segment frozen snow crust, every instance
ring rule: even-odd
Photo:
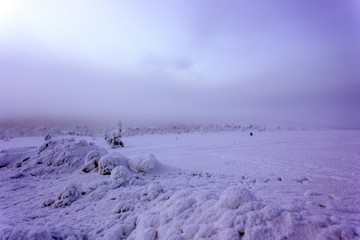
[[[85,140],[64,139],[47,142],[36,150],[32,148],[7,150],[4,154],[15,156],[19,152],[18,159],[12,156],[14,163],[10,162],[0,170],[1,187],[0,198],[3,204],[0,208],[0,239],[170,239],[337,239],[359,239],[360,227],[327,211],[323,205],[318,208],[314,208],[303,202],[294,202],[280,206],[275,202],[271,203],[264,201],[252,190],[257,181],[244,175],[230,178],[206,172],[179,169],[167,166],[158,161],[154,154],[145,154],[135,157],[126,157],[120,150],[109,151]],[[264,184],[278,184],[285,179],[274,178],[259,179]],[[310,180],[306,178],[298,178],[294,184],[303,184]],[[317,193],[305,192],[309,197]]]

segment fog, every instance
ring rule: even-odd
[[[357,1],[225,1],[143,1],[45,1],[5,0],[0,2],[0,115],[2,119],[15,118],[70,118],[99,119],[119,118],[130,120],[248,120],[280,122],[349,128],[360,128],[360,5]]]

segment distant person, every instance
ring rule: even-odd
[[[253,136],[253,134],[254,133],[250,132],[250,136]]]

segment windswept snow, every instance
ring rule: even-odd
[[[0,170],[0,239],[360,239],[360,191],[358,187],[360,180],[360,131],[292,131],[254,132],[254,137],[243,131],[227,132],[155,135],[125,137],[126,148],[110,149],[102,139],[78,137],[73,138],[55,137],[46,142],[38,140],[34,142],[16,138],[6,142],[0,142],[0,162],[6,163]],[[17,148],[9,148],[11,141]]]

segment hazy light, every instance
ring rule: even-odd
[[[21,0],[17,1],[0,1],[0,113],[1,117],[38,115],[71,116],[75,114],[88,117],[109,116],[126,116],[130,118],[235,118],[255,118],[265,120],[293,121],[342,126],[359,126],[360,114],[360,70],[360,16],[356,1],[299,1],[268,3],[253,1],[167,1],[72,1]]]

